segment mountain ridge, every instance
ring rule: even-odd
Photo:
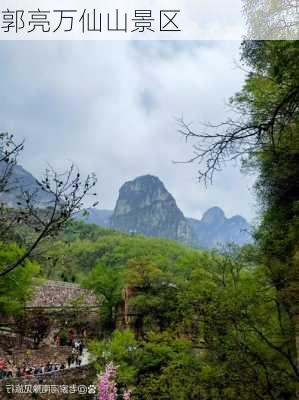
[[[244,217],[237,215],[227,218],[223,210],[219,207],[212,207],[205,212],[201,219],[189,218],[184,216],[183,212],[179,209],[173,196],[168,192],[163,183],[159,178],[151,175],[144,175],[124,183],[120,189],[116,205],[114,211],[109,210],[109,216],[104,225],[99,222],[99,225],[111,228],[133,234],[135,233],[150,236],[156,236],[165,237],[176,240],[195,247],[208,248],[210,249],[220,247],[232,242],[238,245],[242,245],[251,241],[250,230],[250,226]],[[167,202],[170,202],[170,206],[175,216],[176,223],[171,232],[163,230],[157,231],[156,227],[153,228],[153,218],[159,217],[161,222],[167,220],[167,214],[161,216],[161,210],[163,199],[164,199],[163,208],[167,207]],[[156,184],[156,193],[148,195],[148,182]],[[98,222],[101,218],[101,210],[92,210],[93,214],[97,214]],[[150,218],[144,218],[144,213],[149,213]],[[133,198],[128,199],[127,196],[133,194]]]
[[[95,208],[90,208],[77,214],[74,218],[89,223],[96,224],[105,228],[111,228],[133,234],[142,234],[148,236],[165,237],[194,247],[207,248],[213,248],[225,245],[230,242],[240,245],[251,242],[250,226],[244,217],[238,215],[228,218],[220,207],[212,207],[205,212],[201,219],[189,218],[185,216],[178,206],[174,197],[169,193],[164,184],[159,178],[153,175],[143,175],[124,183],[119,190],[119,195],[114,210],[102,210]],[[38,181],[34,176],[20,165],[15,165],[8,182],[9,191],[0,193],[0,202],[4,203],[11,207],[19,208],[22,201],[22,191],[34,192],[36,202],[41,208],[50,203],[52,198],[50,193],[41,191]],[[0,164],[0,177],[5,165]]]
[[[0,203],[3,203],[10,207],[15,208],[19,208],[24,204],[25,200],[24,193],[27,192],[32,194],[34,202],[41,208],[47,207],[53,203],[54,199],[54,195],[49,192],[42,190],[39,184],[37,179],[28,171],[20,165],[12,165],[11,168],[10,173],[8,174],[6,186],[7,190],[0,192]],[[0,165],[0,177],[3,177],[6,173],[7,163],[1,160]]]

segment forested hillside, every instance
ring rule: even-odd
[[[285,313],[278,306],[275,300],[276,290],[268,276],[265,268],[260,262],[256,249],[251,244],[242,249],[228,248],[225,253],[198,251],[165,239],[129,235],[74,221],[68,224],[56,240],[43,244],[34,259],[39,268],[26,270],[34,276],[67,281],[77,281],[83,286],[94,290],[102,304],[100,311],[102,323],[99,341],[90,342],[90,349],[96,357],[98,368],[102,370],[109,360],[119,365],[118,372],[119,385],[133,389],[135,398],[166,398],[243,399],[262,398],[291,398],[295,387],[296,375],[293,364],[293,348],[289,338],[292,328]],[[124,288],[134,291],[129,299],[130,315],[129,322],[125,326],[123,320]],[[281,348],[289,348],[290,356],[281,357]],[[24,288],[30,282],[24,280]],[[16,298],[20,306],[22,298]]]

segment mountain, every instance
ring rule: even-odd
[[[113,211],[111,210],[102,210],[94,208],[89,208],[77,214],[75,218],[77,220],[83,221],[90,224],[95,224],[100,226],[109,228],[111,224],[110,220],[113,213]]]
[[[127,182],[122,186],[119,192],[119,196],[111,219],[111,227],[125,232],[142,234],[144,235],[170,238],[188,244],[193,244],[196,240],[194,232],[181,211],[178,207],[174,198],[166,189],[163,183],[157,177],[150,175],[146,175],[136,178],[135,180]]]
[[[215,248],[231,242],[242,245],[251,241],[250,226],[244,218],[238,215],[228,219],[219,207],[214,207],[205,212],[201,220],[186,218],[178,207],[174,198],[167,190],[159,178],[151,175],[145,175],[125,183],[120,189],[118,199],[114,211],[91,208],[77,214],[75,219],[130,233],[142,234],[148,236],[166,237],[195,247],[208,248]],[[19,165],[15,165],[12,169],[8,182],[9,191],[0,192],[0,203],[4,203],[11,207],[19,207],[24,200],[23,191],[34,193],[34,198],[37,206],[41,208],[50,205],[53,200],[53,195],[41,189],[37,181],[32,174]],[[3,176],[6,166],[5,162],[0,162],[0,177]]]
[[[13,165],[11,171],[7,180],[6,188],[7,190],[3,192],[0,191],[0,203],[4,203],[10,207],[18,208],[17,207],[24,203],[24,192],[27,192],[33,195],[34,201],[40,208],[46,207],[52,203],[54,199],[53,195],[50,193],[42,190],[36,179],[31,173],[25,170],[22,166],[18,165]],[[7,167],[7,163],[1,160],[0,165],[0,178],[4,176]]]
[[[221,208],[217,207],[213,207],[206,211],[201,219],[186,218],[182,212],[178,207],[173,197],[167,190],[159,178],[149,175],[145,175],[137,178],[124,184],[119,191],[119,196],[114,211],[108,210],[88,209],[88,215],[84,216],[82,212],[76,219],[83,220],[88,223],[94,223],[101,226],[113,228],[124,232],[170,238],[195,247],[206,248],[210,249],[224,246],[229,243],[233,243],[239,245],[243,245],[251,241],[250,226],[246,220],[241,216],[237,215],[231,218],[227,218]]]
[[[201,220],[192,219],[188,219],[189,223],[196,235],[200,247],[209,248],[215,248],[230,243],[234,243],[239,245],[243,245],[251,241],[250,230],[250,226],[244,218],[238,215],[234,216],[231,218],[226,218],[223,210],[218,207],[214,207],[205,212]]]

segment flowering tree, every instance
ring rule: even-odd
[[[111,361],[110,363],[106,365],[105,371],[99,376],[98,391],[99,393],[98,400],[116,400],[119,398],[118,394],[118,390],[116,382],[117,368]],[[122,398],[124,400],[131,400],[131,391],[128,390],[123,393]]]

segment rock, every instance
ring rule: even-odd
[[[243,245],[251,241],[250,226],[244,218],[238,215],[228,219],[220,208],[216,207],[213,207],[204,214],[201,220],[191,219],[187,219],[197,237],[198,243],[199,246],[205,248],[215,248],[224,246],[229,243],[233,243],[239,245]]]
[[[157,177],[150,175],[145,175],[128,182],[121,187],[115,209],[111,219],[111,227],[125,232],[142,234],[149,236],[154,236],[170,238],[187,244],[191,244],[195,241],[195,237],[191,228],[172,195],[167,191],[163,183]]]
[[[247,221],[241,216],[237,215],[227,219],[223,210],[218,207],[213,207],[206,211],[201,220],[190,218],[186,218],[182,212],[178,207],[174,198],[166,189],[164,185],[159,178],[149,175],[139,177],[132,181],[126,183],[121,187],[114,212],[107,210],[88,209],[90,216],[84,220],[89,223],[95,223],[100,226],[113,228],[127,233],[170,238],[195,247],[212,249],[225,246],[230,243],[239,245],[243,245],[252,241],[250,232],[251,228]]]

